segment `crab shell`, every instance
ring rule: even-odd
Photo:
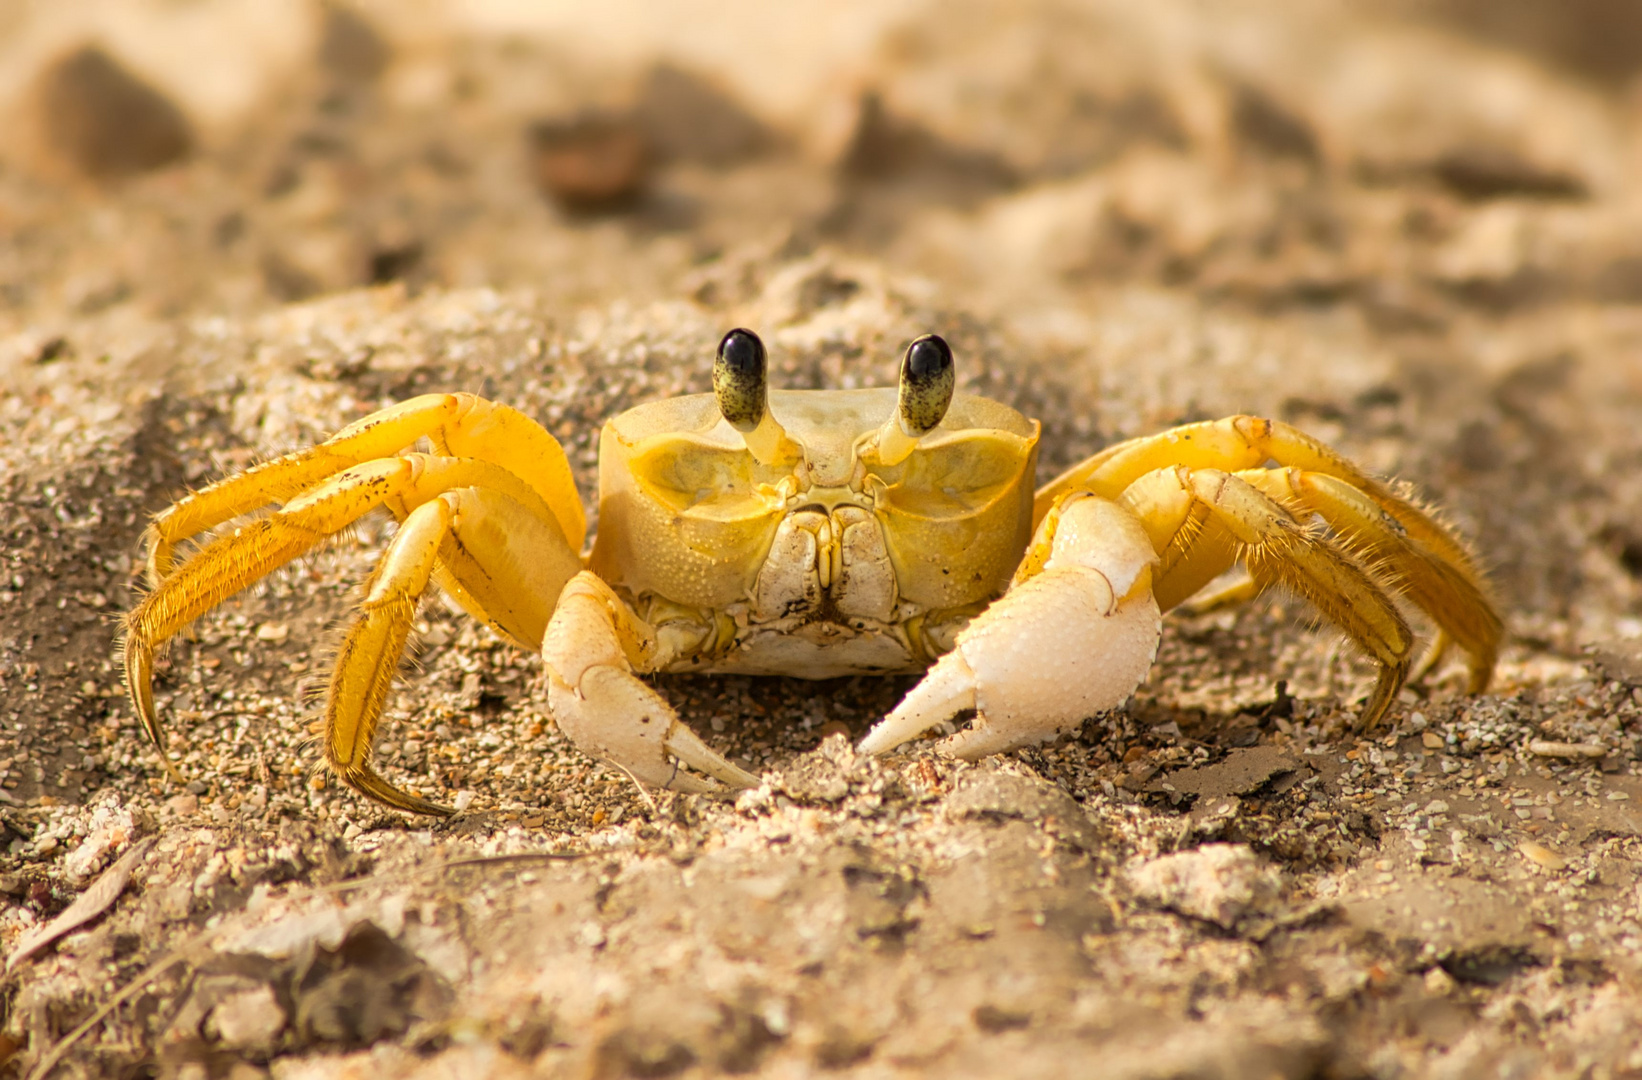
[[[818,679],[853,673],[918,671],[950,647],[958,628],[1007,587],[1031,536],[1039,424],[1007,406],[975,395],[955,394],[944,418],[903,461],[888,465],[878,453],[877,434],[897,407],[895,388],[769,392],[769,408],[790,441],[776,461],[762,465],[708,393],[643,404],[608,421],[600,435],[599,527],[589,567],[659,628],[668,650],[660,669],[782,674]]]

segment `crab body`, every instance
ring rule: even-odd
[[[774,392],[769,403],[797,450],[790,460],[759,464],[709,393],[664,400],[635,408],[606,424],[600,440],[600,527],[588,568],[620,593],[666,641],[657,669],[828,678],[851,674],[916,672],[950,649],[956,631],[1006,588],[1030,537],[1038,425],[1007,407],[980,397],[956,395],[941,424],[920,441],[919,452],[894,465],[878,459],[875,437],[896,404],[896,390]]]
[[[655,672],[727,672],[823,678],[864,673],[928,672],[859,745],[879,754],[969,711],[973,721],[939,745],[966,759],[1042,742],[1127,699],[1153,664],[1165,613],[1241,562],[1248,576],[1217,599],[1235,603],[1275,584],[1296,591],[1381,665],[1360,721],[1376,723],[1410,674],[1414,639],[1395,593],[1438,628],[1422,670],[1455,643],[1468,654],[1473,692],[1486,686],[1503,625],[1465,546],[1417,506],[1319,442],[1286,425],[1241,415],[1110,446],[1034,492],[1040,425],[1004,404],[956,392],[951,349],[931,334],[907,347],[897,389],[770,392],[763,344],[740,329],[720,342],[712,393],[641,404],[606,423],[600,441],[598,538],[584,557],[586,518],[562,448],[541,426],[513,409],[466,394],[426,395],[364,418],[322,443],[210,485],[157,514],[147,533],[150,592],[127,616],[123,667],[137,716],[163,749],[151,685],[155,648],[223,599],[382,507],[400,521],[338,652],[323,721],[325,760],[346,784],[385,804],[421,814],[450,812],[385,780],[370,766],[370,746],[421,598],[433,583],[494,630],[543,655],[549,708],[561,730],[582,749],[643,783],[696,792],[748,786],[759,782],[703,742],[640,676]],[[276,504],[216,537],[178,564],[178,543]],[[406,452],[424,438],[434,453]]]

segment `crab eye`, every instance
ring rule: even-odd
[[[898,410],[901,425],[906,434],[915,438],[923,436],[940,424],[950,406],[955,386],[955,372],[953,355],[947,343],[938,335],[928,334],[915,340],[908,347],[901,365]]]
[[[757,335],[748,330],[739,328],[728,332],[720,342],[713,370],[714,393],[722,415],[736,429],[745,435],[759,426],[767,407],[767,357],[764,345]]]

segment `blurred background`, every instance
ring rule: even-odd
[[[806,251],[824,243],[871,255],[1017,316],[1072,309],[1105,284],[1145,282],[1263,307],[1355,303],[1388,325],[1428,324],[1446,297],[1493,309],[1573,295],[1620,302],[1642,298],[1638,199],[1642,9],[1624,0],[1412,0],[1374,5],[1270,0],[1122,2],[646,3],[218,0],[14,0],[0,8],[0,99],[6,110],[0,197],[0,330],[126,309],[161,315],[239,312],[365,284],[529,286],[572,304],[734,287],[734,274],[703,273],[741,251]]]
[[[71,354],[93,333],[128,334],[156,320],[238,317],[356,287],[529,289],[550,312],[683,299],[730,318],[805,258],[858,259],[1004,334],[1015,354],[1086,374],[1082,444],[1235,408],[1273,411],[1347,443],[1373,467],[1411,474],[1479,536],[1514,606],[1603,632],[1636,613],[1642,558],[1642,454],[1629,411],[1642,396],[1636,309],[1642,295],[1642,8],[1625,0],[1405,0],[1384,4],[1082,0],[830,3],[825,4],[321,0],[12,0],[0,19],[0,360],[27,365]],[[862,284],[848,274],[803,272],[798,307],[845,303]],[[1603,602],[1577,616],[1570,598],[1586,583]]]

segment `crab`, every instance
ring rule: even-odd
[[[586,518],[565,452],[545,429],[516,409],[466,393],[424,395],[364,417],[327,440],[192,492],[154,517],[146,532],[148,593],[124,618],[123,667],[133,708],[172,776],[151,687],[156,647],[238,591],[383,506],[399,520],[337,653],[323,718],[323,759],[344,784],[391,808],[436,816],[453,811],[390,783],[371,766],[371,745],[422,597],[432,582],[491,630],[543,656],[549,712],[572,743],[645,785],[688,792],[724,792],[760,783],[703,741],[643,677],[660,671],[774,674],[820,679],[858,673],[927,673],[858,745],[875,755],[971,715],[938,749],[967,760],[1052,740],[1126,701],[1150,671],[1165,614],[1241,565],[1246,575],[1215,594],[1214,603],[1246,601],[1273,584],[1295,591],[1379,665],[1357,722],[1374,726],[1412,674],[1415,639],[1403,608],[1417,608],[1436,628],[1419,673],[1455,644],[1466,653],[1471,693],[1487,688],[1503,629],[1480,570],[1463,542],[1414,501],[1293,426],[1243,414],[1113,444],[1034,491],[1040,424],[1005,404],[956,391],[953,352],[938,335],[923,335],[904,350],[898,388],[772,392],[765,347],[753,332],[737,328],[719,342],[711,392],[644,403],[609,420],[600,433],[598,538],[584,555]],[[179,562],[179,544],[215,529],[218,533]]]

